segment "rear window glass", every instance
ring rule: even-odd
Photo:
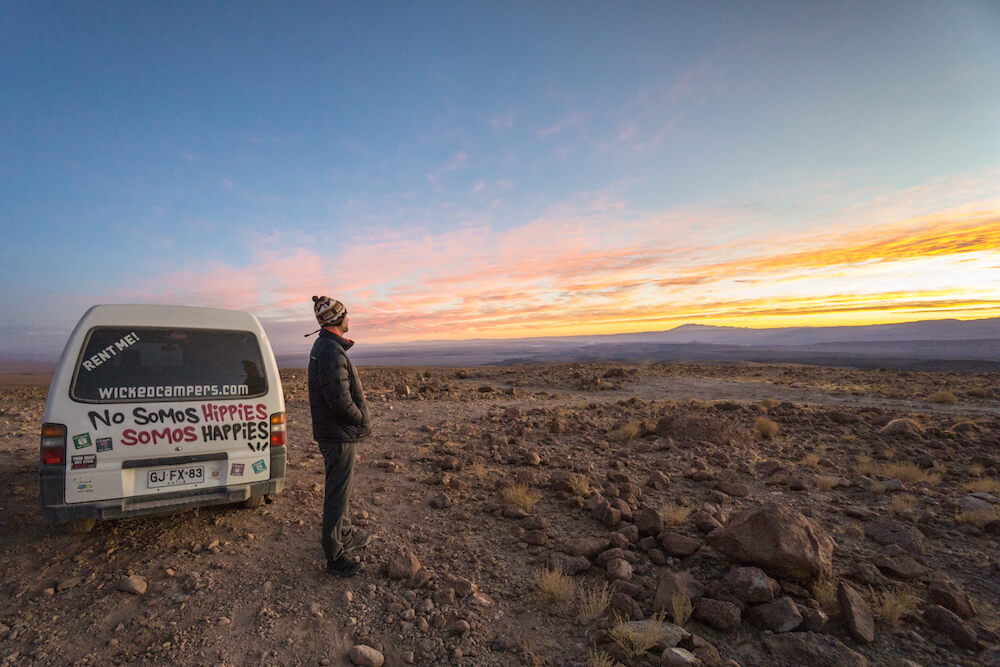
[[[70,397],[83,402],[116,402],[197,400],[207,398],[235,398],[261,396],[267,391],[263,360],[256,334],[248,331],[127,327],[99,327],[91,330],[77,364]]]

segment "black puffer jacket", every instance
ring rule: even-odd
[[[313,437],[318,441],[357,441],[370,435],[369,415],[357,369],[345,353],[354,342],[326,330],[322,330],[312,348],[308,370],[309,394],[313,427]]]

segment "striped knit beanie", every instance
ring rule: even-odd
[[[312,299],[314,303],[314,311],[318,324],[322,327],[340,324],[346,314],[346,307],[339,301],[326,296],[313,296]]]

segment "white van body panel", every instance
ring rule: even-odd
[[[280,489],[284,471],[284,448],[280,447],[280,471],[272,470],[270,416],[286,410],[277,366],[266,334],[254,314],[238,311],[193,307],[146,305],[97,305],[88,310],[70,335],[50,385],[43,422],[65,425],[66,439],[64,504],[68,506],[105,501],[120,501],[122,511],[109,514],[123,516],[140,507],[156,508],[158,495],[172,498],[218,492],[230,498],[245,499],[254,483],[266,482],[279,472],[278,483],[269,485],[272,493]],[[164,335],[167,329],[181,339],[190,336],[238,337],[251,348],[255,339],[260,352],[246,373],[260,389],[250,393],[251,383],[177,384],[146,370],[139,385],[102,387],[82,398],[78,391],[81,384],[102,365],[122,365],[152,354],[169,366],[172,354],[181,354],[168,343],[148,343],[143,336]],[[113,333],[116,339],[87,358],[85,348],[94,332]]]

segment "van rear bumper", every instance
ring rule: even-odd
[[[61,467],[54,471],[48,466],[42,466],[40,481],[43,519],[48,522],[61,522],[76,519],[96,518],[101,520],[167,514],[194,508],[235,503],[247,500],[252,496],[273,495],[279,493],[284,488],[285,456],[284,448],[274,448],[271,453],[271,479],[245,484],[109,500],[68,504],[64,503],[65,470]]]

